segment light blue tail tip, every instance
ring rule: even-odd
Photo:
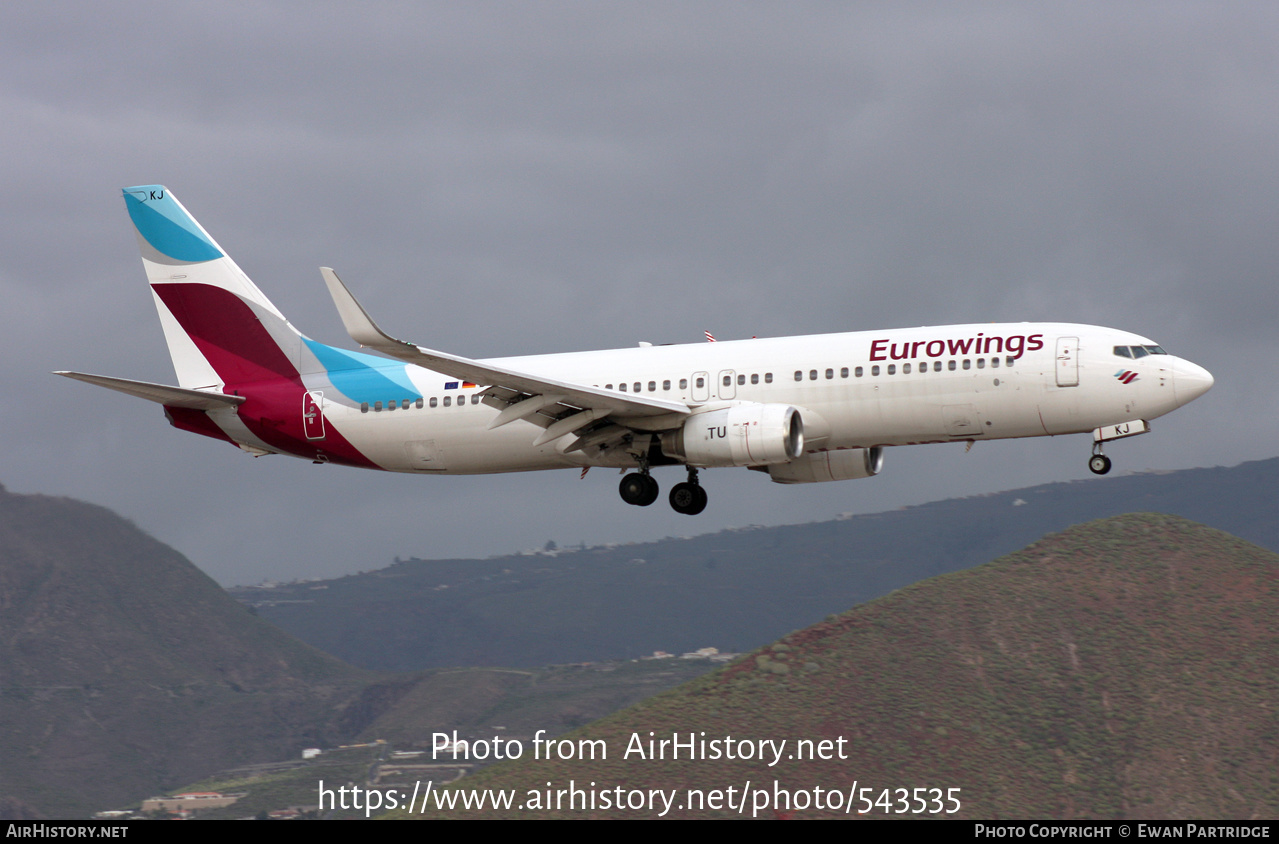
[[[203,262],[223,257],[223,253],[167,189],[159,185],[124,187],[123,193],[132,222],[141,236],[159,253],[175,260],[185,262]]]

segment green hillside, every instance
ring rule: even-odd
[[[243,792],[246,796],[230,807],[199,814],[202,819],[243,818],[291,806],[315,807],[318,782],[365,785],[372,776],[381,788],[400,788],[422,774],[412,766],[433,762],[427,756],[397,760],[391,751],[430,751],[434,732],[457,733],[462,738],[502,736],[507,739],[529,740],[539,728],[555,736],[564,730],[601,717],[708,671],[706,660],[669,660],[553,667],[529,670],[477,668],[439,670],[412,677],[398,677],[366,687],[358,702],[347,706],[343,717],[369,722],[359,736],[369,744],[330,750],[308,763],[285,769],[222,772],[208,779],[182,786],[179,791]],[[325,818],[365,818],[369,812],[351,808],[345,812],[326,805]],[[455,776],[459,768],[435,769],[434,776]]]
[[[883,789],[958,788],[959,817],[1242,818],[1279,815],[1279,556],[1226,534],[1174,517],[1138,513],[1074,527],[979,568],[927,580],[785,637],[737,663],[570,734],[570,739],[604,741],[608,758],[571,761],[522,759],[489,768],[453,787],[459,790],[511,789],[515,805],[567,800],[569,784],[596,794],[596,810],[510,809],[509,817],[652,816],[659,811],[603,810],[599,795],[620,786],[625,794],[664,790],[677,796],[668,816],[738,816],[736,809],[690,809],[688,790],[772,789],[839,795],[883,799]],[[783,741],[792,755],[798,740],[827,741],[833,754],[843,739],[847,759],[805,761],[783,756],[781,761],[624,758],[633,736],[646,742],[650,735]],[[840,813],[792,807],[788,813],[801,818]],[[895,790],[883,802],[899,808]],[[458,809],[432,815],[468,815]]]
[[[364,696],[376,699],[390,697],[356,737],[363,740],[387,740],[399,748],[429,748],[433,732],[458,730],[461,736],[492,735],[496,727],[511,737],[531,737],[538,728],[557,734],[578,727],[708,672],[714,665],[706,660],[670,659],[554,666],[525,670],[485,668],[442,669],[368,688]]]

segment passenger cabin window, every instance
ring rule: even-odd
[[[731,386],[732,382],[732,377],[728,375],[724,375],[722,380],[722,384],[726,387]]]
[[[424,406],[424,399],[420,397],[416,399],[415,404],[417,409],[422,409]]]
[[[683,390],[687,389],[688,384],[687,379],[680,379],[679,384],[679,389]],[[702,380],[698,378],[699,382],[699,386],[701,386],[700,381]]]
[[[751,375],[751,385],[755,385],[759,384],[759,376],[756,372]]]
[[[619,385],[618,389],[623,392],[627,392],[627,387],[626,383],[619,383]]]
[[[896,364],[890,364],[887,368],[887,374],[890,375],[896,374]]]
[[[443,407],[451,407],[451,397],[446,395],[443,399]]]
[[[401,407],[406,410],[409,409],[410,404],[410,400],[406,399],[401,400]]]
[[[849,377],[850,372],[848,367],[842,367],[840,371],[840,377],[845,379]]]
[[[903,374],[911,374],[911,363],[905,363],[902,368]]]
[[[978,358],[977,361],[977,369],[985,369],[985,362],[986,362],[984,358]]]
[[[764,379],[766,384],[771,384],[773,380],[773,375],[770,371],[769,373],[765,373]]]
[[[641,392],[641,382],[633,382],[633,392],[637,393]]]
[[[969,370],[971,367],[971,361],[968,359],[964,359],[962,363],[962,368],[965,370]]]
[[[478,405],[481,400],[481,395],[477,393],[472,395],[471,400],[471,405]]]
[[[1012,367],[1016,358],[1012,357],[1013,356],[1008,356],[1005,361],[1006,367]]]
[[[363,402],[361,405],[361,412],[366,414],[369,410],[369,403]]]
[[[656,382],[651,380],[648,384],[648,392],[656,392]]]
[[[706,387],[705,378],[699,376],[696,380],[695,384],[697,388],[701,388]]]
[[[382,410],[382,401],[378,401],[374,403],[374,412],[378,412]]]
[[[999,368],[1000,364],[1000,360],[997,356],[991,359],[991,368]]]
[[[863,366],[856,366],[854,372],[855,377],[859,378],[863,377],[864,371]]]
[[[737,383],[739,387],[745,385],[746,380],[746,376],[743,374],[739,374],[737,377]]]
[[[798,382],[803,380],[803,375],[801,371],[795,371],[794,376],[794,381]]]
[[[818,376],[818,371],[815,369],[810,370],[809,376],[809,380],[817,380]]]
[[[431,397],[429,401],[429,406],[432,408],[436,408],[438,404],[438,400],[437,397]]]
[[[955,360],[951,360],[947,362],[947,366],[948,370],[953,371],[957,370],[957,364]]]
[[[828,380],[832,380],[834,377],[834,371],[831,367],[825,370],[825,378]]]
[[[669,391],[671,388],[671,380],[664,380],[662,387],[663,391]]]
[[[871,372],[872,376],[878,376],[880,373],[880,369],[879,365],[872,365]]]

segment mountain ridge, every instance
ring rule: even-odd
[[[461,665],[523,667],[570,662],[633,658],[659,650],[681,653],[710,645],[733,653],[748,650],[816,620],[927,577],[980,564],[1076,523],[1139,509],[1176,513],[1279,551],[1279,458],[1242,465],[1049,484],[809,524],[737,529],[688,538],[477,560],[405,560],[382,569],[336,579],[230,591],[265,617],[307,642],[370,669],[415,670]]]
[[[56,815],[79,815],[188,781],[209,770],[289,755],[330,733],[331,709],[342,706],[372,676],[296,640],[248,612],[186,559],[106,508],[65,498],[0,492],[0,760],[0,795]]]
[[[898,788],[959,788],[960,818],[1265,818],[1279,813],[1279,723],[1273,706],[1279,682],[1279,556],[1228,534],[1172,516],[1140,512],[1072,527],[979,567],[916,583],[765,645],[734,664],[565,735],[573,743],[602,741],[606,758],[571,760],[526,757],[489,768],[449,788],[460,790],[504,789],[525,807],[507,812],[430,811],[426,816],[647,817],[657,811],[546,808],[543,796],[568,787],[647,793],[657,788],[674,797],[670,817],[738,817],[733,808],[693,806],[691,794],[746,783],[806,796],[807,805],[766,803],[763,816],[846,817],[842,806],[821,812],[812,801],[817,788],[842,797],[870,787],[870,817],[885,816],[877,801],[886,788],[895,807]],[[844,741],[847,758],[777,760],[625,757],[635,741],[696,733],[719,739]]]

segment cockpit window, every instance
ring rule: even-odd
[[[1161,346],[1155,345],[1135,345],[1131,346],[1117,346],[1113,347],[1113,351],[1116,356],[1128,358],[1140,358],[1150,355],[1164,355],[1168,354]]]

